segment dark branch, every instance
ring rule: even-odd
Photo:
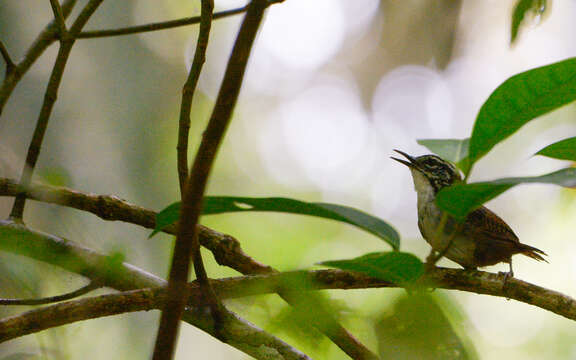
[[[197,85],[205,60],[212,20],[212,15],[213,5],[212,1],[202,1],[202,14],[198,37],[193,60],[187,79],[182,89],[182,96],[179,121],[177,151],[177,166],[178,176],[181,194],[183,196],[186,182],[188,177],[188,143],[190,124],[190,119],[192,103]]]
[[[4,44],[0,39],[0,53],[5,63],[6,67],[5,74],[5,78],[8,77],[13,70],[15,66],[15,65],[9,54],[9,53]]]
[[[24,56],[21,62],[14,66],[10,72],[6,76],[0,87],[0,117],[6,103],[15,87],[24,75],[35,62],[52,43],[57,40],[57,26],[54,20],[47,25],[34,41]],[[77,1],[78,0],[65,0],[61,7],[64,17],[67,18],[72,10]]]
[[[61,38],[62,38],[63,35],[67,33],[67,30],[63,13],[63,11],[58,0],[50,0],[51,7],[54,15],[56,25]]]
[[[200,23],[201,19],[201,16],[196,16],[194,17],[188,17],[180,19],[162,22],[153,23],[142,25],[115,29],[84,31],[79,34],[77,38],[81,39],[85,39],[106,37],[126,35],[163,30],[186,26]],[[235,9],[227,10],[215,13],[212,15],[214,20],[240,14],[246,11],[247,7],[246,6]]]
[[[129,27],[115,29],[97,30],[83,31],[76,37],[80,39],[85,39],[107,37],[129,35],[133,34],[157,31],[169,29],[201,23],[201,16],[196,16],[194,17],[188,17],[169,21],[153,23]],[[224,18],[243,13],[247,10],[247,6],[237,8],[214,13],[212,18],[215,20]],[[285,0],[269,0],[269,5],[282,2]]]
[[[104,0],[90,0],[81,12],[68,33],[63,23],[63,14],[61,20],[57,15],[56,24],[62,22],[59,26],[63,27],[65,32],[60,33],[61,38],[59,51],[46,89],[44,99],[32,138],[28,148],[25,164],[23,168],[20,180],[20,184],[26,187],[30,184],[39,155],[52,110],[57,98],[58,91],[67,61],[75,41],[74,37],[78,34],[101,3]],[[10,218],[16,221],[22,221],[26,198],[23,194],[17,194],[10,216]],[[65,34],[69,35],[64,38]]]
[[[74,291],[64,294],[50,297],[27,299],[0,299],[0,305],[42,305],[54,303],[72,299],[86,294],[97,289],[103,286],[97,282],[99,281],[91,281],[90,283]]]
[[[167,286],[165,281],[153,275],[126,263],[116,264],[106,256],[62,238],[31,230],[22,225],[0,220],[0,250],[28,257],[51,264],[93,280],[100,281],[104,285],[120,291],[126,291],[147,288],[158,288]],[[270,353],[277,353],[284,357],[275,357],[275,359],[309,359],[304,355],[282,341],[263,331],[234,314],[230,312],[227,321],[227,327],[223,329],[226,333],[230,345],[257,359],[269,359]],[[188,309],[183,316],[183,320],[215,336],[216,334],[211,316],[206,312],[204,307]],[[9,331],[0,325],[0,332],[4,330]],[[115,265],[112,272],[110,268],[111,263]]]
[[[32,185],[26,193],[28,198],[61,205],[92,213],[105,220],[119,220],[152,229],[155,227],[155,212],[128,203],[116,197],[81,193],[64,188],[59,188],[43,185]],[[234,269],[243,274],[267,274],[276,273],[274,269],[255,260],[244,253],[238,240],[229,235],[224,234],[198,224],[199,239],[200,243],[211,251],[220,265],[227,266]],[[339,324],[333,318],[329,313],[325,312],[321,306],[317,306],[318,316],[311,319],[311,323],[330,338],[335,344],[349,354],[365,354],[365,359],[370,359],[371,352],[360,343]],[[0,178],[0,196],[12,196],[23,189],[12,180]],[[293,294],[280,292],[279,295],[286,301],[297,309],[299,309],[297,297]],[[167,233],[175,234],[175,226],[170,226],[163,230]],[[312,304],[317,301],[309,295]],[[305,309],[300,311],[305,313]]]
[[[157,334],[153,356],[154,360],[169,360],[173,358],[181,319],[186,303],[186,294],[185,289],[189,274],[191,256],[194,266],[196,277],[203,288],[210,305],[216,323],[222,322],[221,306],[210,285],[201,255],[197,227],[201,211],[203,195],[214,158],[205,157],[200,150],[195,158],[195,164],[200,163],[205,164],[206,172],[199,172],[195,165],[189,176],[187,162],[188,140],[191,106],[194,92],[205,58],[205,52],[207,47],[212,20],[212,15],[214,4],[213,0],[201,0],[201,24],[193,63],[183,90],[178,133],[177,158],[177,163],[182,200],[182,214],[173,253],[168,283],[168,294],[167,301],[163,309]],[[184,221],[182,217],[190,218]],[[187,183],[194,184],[188,187]]]

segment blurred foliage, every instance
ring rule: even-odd
[[[424,268],[423,264],[414,254],[399,252],[385,252],[383,253],[372,253],[348,260],[338,260],[326,261],[319,263],[321,265],[362,273],[369,276],[398,284],[407,284],[417,279],[423,274]]]
[[[548,2],[547,0],[518,0],[515,5],[512,17],[510,36],[510,43],[514,44],[517,39],[521,25],[525,25],[527,21],[526,17],[531,17],[537,20],[537,22],[541,22],[543,17],[549,9]]]
[[[385,312],[375,325],[375,330],[378,340],[379,354],[382,359],[408,360],[417,359],[427,360],[438,359],[477,359],[474,349],[465,338],[463,339],[445,312],[450,311],[454,306],[446,302],[441,306],[431,294],[418,293],[411,295],[405,295],[398,298],[390,311]]]

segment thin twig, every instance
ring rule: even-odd
[[[5,78],[0,87],[0,117],[7,101],[11,95],[15,87],[19,82],[23,76],[35,62],[52,43],[57,40],[57,27],[54,20],[50,22],[38,36],[30,47],[26,52],[23,58],[18,64],[14,66],[12,70]],[[65,0],[61,7],[64,18],[67,18],[71,12],[77,1],[78,0]]]
[[[51,7],[54,15],[56,25],[58,29],[61,39],[67,32],[67,30],[63,13],[62,9],[58,0],[50,0]]]
[[[20,180],[20,184],[26,187],[30,184],[39,155],[52,110],[57,98],[58,91],[62,78],[66,64],[75,41],[75,37],[82,29],[103,0],[90,0],[81,12],[69,31],[64,38],[65,33],[60,33],[60,46],[56,60],[46,88],[44,99],[32,138],[28,148],[25,164],[23,168]],[[10,214],[10,218],[16,221],[22,221],[26,198],[23,194],[19,194],[16,198]]]
[[[239,94],[250,52],[265,10],[268,4],[267,0],[253,0],[249,4],[228,62],[223,81],[211,117],[203,134],[202,140],[194,160],[190,174],[184,185],[178,231],[174,248],[168,284],[168,296],[166,305],[162,312],[153,355],[154,360],[172,359],[174,352],[181,316],[186,303],[185,289],[189,274],[190,258],[191,256],[197,281],[204,290],[204,295],[208,301],[217,329],[223,327],[226,312],[210,285],[201,255],[197,227],[202,209],[202,203],[208,179],[221,143],[231,118],[232,112]]]
[[[68,293],[55,296],[41,298],[23,299],[4,299],[0,298],[0,305],[42,305],[54,303],[72,299],[86,294],[97,289],[103,286],[97,281],[91,281],[90,283],[74,291]]]
[[[114,29],[96,30],[83,31],[76,37],[80,39],[86,39],[107,37],[128,35],[140,33],[151,32],[169,29],[196,24],[200,23],[201,19],[201,16],[196,16],[194,17],[187,17],[179,19],[134,26]],[[213,16],[213,20],[215,20],[243,13],[247,10],[247,6],[243,6],[235,9],[226,10],[214,13]],[[269,0],[269,5],[283,2],[285,0]]]
[[[3,42],[0,39],[0,53],[4,61],[6,66],[5,73],[5,78],[9,76],[9,75],[13,70],[15,66],[15,65],[10,55]]]
[[[201,16],[196,16],[194,17],[188,17],[169,21],[153,23],[129,27],[114,29],[98,30],[84,31],[79,34],[77,38],[81,39],[85,39],[106,37],[128,35],[169,29],[196,24],[201,23]],[[239,8],[213,13],[213,18],[214,20],[240,14],[246,11],[247,5]]]
[[[27,189],[26,194],[28,198],[44,202],[57,204],[89,212],[105,220],[127,222],[151,229],[155,227],[156,212],[133,205],[114,196],[87,194],[63,188],[44,185],[32,185]],[[229,235],[221,233],[198,224],[199,242],[213,253],[218,264],[229,267],[243,274],[270,274],[278,272],[271,267],[261,263],[244,253],[238,240]],[[352,335],[345,330],[331,315],[320,306],[315,306],[319,315],[309,320],[317,329],[328,337],[339,347],[353,358],[362,358],[370,359],[371,352]],[[24,189],[13,180],[0,178],[0,196],[13,196]],[[288,303],[301,312],[306,312],[300,309],[298,297],[293,293],[279,291],[279,295]],[[176,226],[169,226],[162,231],[171,234],[175,234]],[[319,302],[311,295],[307,295],[310,299],[310,303]],[[364,354],[363,358],[354,354]]]
[[[167,286],[165,281],[145,271],[126,263],[117,264],[113,272],[110,272],[110,261],[108,257],[65,239],[31,230],[24,226],[6,221],[0,221],[0,250],[28,257],[51,264],[93,280],[102,281],[103,285],[122,291],[146,288],[161,288]],[[230,325],[226,335],[229,340],[228,344],[257,359],[269,359],[271,354],[277,353],[284,357],[273,357],[273,359],[294,359],[303,360],[309,358],[282,341],[258,328],[236,315],[231,313],[227,320]],[[204,307],[187,309],[182,319],[210,334],[215,335],[212,319],[206,312]]]
[[[187,79],[182,89],[182,96],[179,121],[177,151],[177,164],[178,176],[181,193],[183,196],[186,182],[188,175],[188,143],[190,124],[191,107],[197,85],[205,59],[212,20],[213,0],[208,1],[202,1],[202,14],[198,37],[193,60]]]

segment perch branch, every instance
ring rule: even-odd
[[[139,207],[113,196],[86,194],[64,188],[36,184],[29,187],[26,192],[28,198],[44,202],[57,204],[89,212],[105,220],[127,222],[151,229],[155,227],[156,212]],[[272,267],[262,264],[244,253],[238,240],[229,235],[221,233],[201,225],[198,225],[199,242],[214,254],[216,260],[220,265],[229,267],[243,274],[268,274],[277,272]],[[353,358],[360,359],[372,359],[372,353],[320,306],[316,306],[318,316],[310,319],[311,323],[335,343],[339,347]],[[0,178],[0,196],[12,196],[24,189],[12,180]],[[297,309],[298,301],[295,295],[287,292],[279,294],[282,298]],[[175,234],[176,226],[169,226],[162,231],[171,234]],[[308,301],[312,304],[318,301],[310,297]]]

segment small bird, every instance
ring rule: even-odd
[[[543,251],[534,247],[521,243],[510,227],[497,215],[483,206],[473,211],[460,223],[454,218],[440,209],[435,202],[437,193],[443,188],[462,181],[461,175],[454,165],[434,155],[426,155],[413,157],[399,150],[393,150],[405,157],[408,161],[393,157],[391,158],[409,167],[417,194],[418,224],[421,234],[434,250],[467,269],[475,269],[504,262],[509,264],[510,272],[506,275],[513,277],[512,260],[512,255],[521,254],[539,261],[547,261],[540,255],[546,255]],[[442,229],[438,229],[441,222],[445,222]]]

